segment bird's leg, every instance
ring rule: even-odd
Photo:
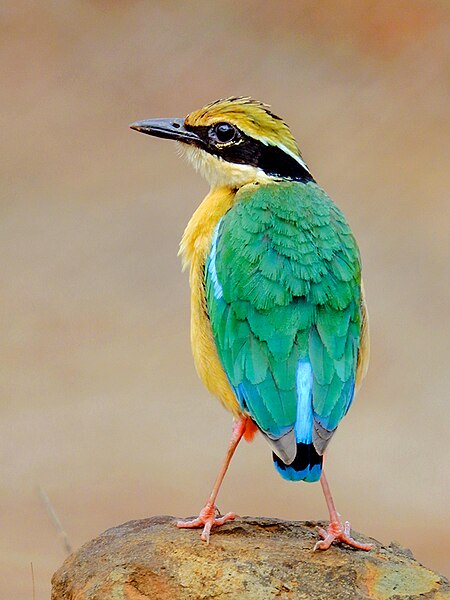
[[[190,528],[203,527],[203,531],[200,538],[207,543],[209,543],[210,533],[212,527],[222,525],[227,521],[232,520],[236,517],[236,514],[230,512],[221,517],[216,506],[216,499],[221,485],[233,455],[245,431],[249,418],[242,416],[234,423],[233,428],[232,436],[224,462],[219,472],[210,495],[204,507],[196,519],[189,521],[177,521],[177,527],[182,528]]]
[[[331,492],[323,470],[320,480],[330,516],[330,523],[327,529],[318,528],[318,533],[323,539],[319,541],[315,544],[314,551],[319,550],[327,550],[334,540],[358,549],[368,551],[374,547],[370,544],[364,544],[353,539],[350,534],[350,524],[347,520],[343,525],[339,514],[336,510]]]

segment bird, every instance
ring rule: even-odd
[[[196,369],[204,385],[233,415],[233,430],[226,456],[206,503],[197,518],[176,523],[181,528],[202,528],[201,539],[209,544],[211,530],[237,517],[232,511],[222,516],[216,506],[217,495],[233,455],[242,437],[250,442],[258,431],[269,444],[275,469],[285,480],[321,483],[329,513],[329,526],[317,528],[319,538],[313,550],[327,550],[334,541],[367,551],[373,547],[351,537],[350,523],[337,512],[324,469],[324,454],[342,418],[346,414],[367,370],[369,357],[368,315],[361,272],[361,260],[357,242],[343,213],[315,181],[286,122],[273,113],[270,106],[247,96],[235,96],[214,101],[182,118],[147,119],[130,124],[131,128],[144,134],[176,141],[182,154],[209,183],[210,190],[190,219],[179,244],[184,268],[188,267],[191,295],[191,343]]]

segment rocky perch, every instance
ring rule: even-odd
[[[372,552],[360,551],[334,544],[327,552],[312,552],[317,536],[314,522],[290,522],[268,518],[243,517],[214,530],[209,547],[201,541],[199,530],[180,530],[175,527],[175,518],[167,516],[132,521],[108,530],[68,557],[52,579],[52,600],[172,600],[195,599],[260,600],[273,598],[286,599],[357,599],[398,600],[418,598],[442,600],[450,598],[450,584],[445,578],[419,564],[408,550],[393,543],[386,547],[355,532],[358,539],[375,544]]]

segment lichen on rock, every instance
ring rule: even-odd
[[[314,522],[291,522],[274,519],[246,517],[237,519],[213,531],[210,546],[201,542],[198,530],[177,530],[174,517],[160,516],[126,523],[108,530],[69,557],[52,578],[52,600],[160,600],[225,599],[229,600],[304,599],[347,599],[404,600],[416,598],[442,600],[450,597],[450,586],[445,578],[419,564],[408,551],[395,544],[385,547],[375,540],[356,534],[359,539],[373,543],[374,551],[363,552],[335,544],[326,552],[312,552],[317,536]]]

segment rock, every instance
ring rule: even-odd
[[[388,548],[355,532],[357,539],[374,543],[374,551],[365,552],[337,545],[324,552],[312,552],[317,536],[314,522],[290,522],[266,518],[241,517],[213,531],[210,545],[201,542],[199,530],[176,529],[174,517],[161,516],[142,520],[131,521],[108,530],[70,556],[52,578],[52,600],[191,600],[202,599],[253,600],[276,598],[281,599],[354,599],[401,600],[414,598],[443,600],[450,597],[449,581],[416,562],[410,552],[395,543]]]

